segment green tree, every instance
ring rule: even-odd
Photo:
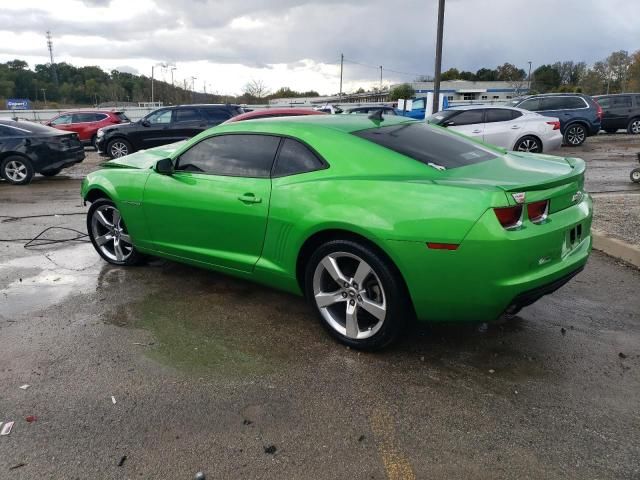
[[[496,70],[484,68],[480,68],[476,73],[476,80],[481,81],[493,81],[497,80],[498,74]]]
[[[504,63],[503,65],[496,68],[496,79],[503,81],[515,81],[524,80],[526,74],[523,69],[519,69],[514,65],[510,63]]]
[[[446,71],[441,74],[441,80],[443,81],[452,80],[456,80],[460,78],[460,72],[455,68],[450,68],[450,69]]]
[[[411,85],[407,83],[403,83],[405,84],[398,85],[391,89],[389,93],[389,98],[391,101],[395,101],[399,99],[410,99],[414,97],[415,91]]]
[[[560,85],[560,73],[551,65],[542,65],[533,72],[534,86],[535,89],[542,93],[550,92],[556,90]]]

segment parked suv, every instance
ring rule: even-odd
[[[597,134],[601,128],[602,108],[593,98],[586,95],[570,93],[572,94],[543,94],[517,98],[510,101],[506,105],[533,111],[546,116],[559,118],[561,131],[564,139],[564,143],[570,146],[577,146],[582,144],[588,136]]]
[[[602,125],[602,129],[609,133],[613,133],[620,129],[626,129],[629,134],[640,134],[640,94],[615,94],[613,95],[604,95],[593,97],[603,109]]]
[[[91,110],[82,110],[80,111],[70,111],[62,113],[49,120],[46,124],[57,129],[77,133],[82,144],[96,146],[97,131],[101,128],[130,121],[123,112],[117,111]]]
[[[116,125],[100,129],[97,134],[97,147],[99,152],[113,158],[121,157],[139,150],[176,142],[192,137],[211,127],[215,126],[245,111],[240,106],[225,104],[207,104],[205,105],[189,105],[160,108],[152,112],[139,121],[131,123]]]

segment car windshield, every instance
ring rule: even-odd
[[[402,154],[438,169],[448,169],[470,165],[496,158],[496,153],[479,145],[472,141],[447,132],[438,128],[432,127],[423,122],[414,122],[370,129],[354,132],[355,135],[389,149]]]
[[[506,107],[507,106],[515,107],[516,106],[523,101],[523,98],[516,98],[505,103]]]
[[[124,123],[126,122],[130,122],[130,120],[125,114],[121,112],[117,112],[115,115],[118,117],[120,121]]]

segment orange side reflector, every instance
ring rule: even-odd
[[[457,250],[460,244],[440,243],[427,242],[427,244],[428,248],[432,249],[453,250]]]

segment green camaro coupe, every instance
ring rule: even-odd
[[[455,321],[489,322],[504,313],[513,313],[560,287],[585,266],[591,249],[592,201],[583,191],[585,165],[582,160],[506,151],[476,142],[434,126],[400,117],[313,116],[237,122],[211,129],[186,142],[147,150],[107,162],[103,168],[87,176],[81,188],[84,200],[91,203],[87,220],[89,236],[98,253],[108,262],[118,265],[136,265],[148,254],[217,270],[307,296],[329,333],[347,345],[363,349],[379,349],[396,339],[411,318],[432,322]]]

